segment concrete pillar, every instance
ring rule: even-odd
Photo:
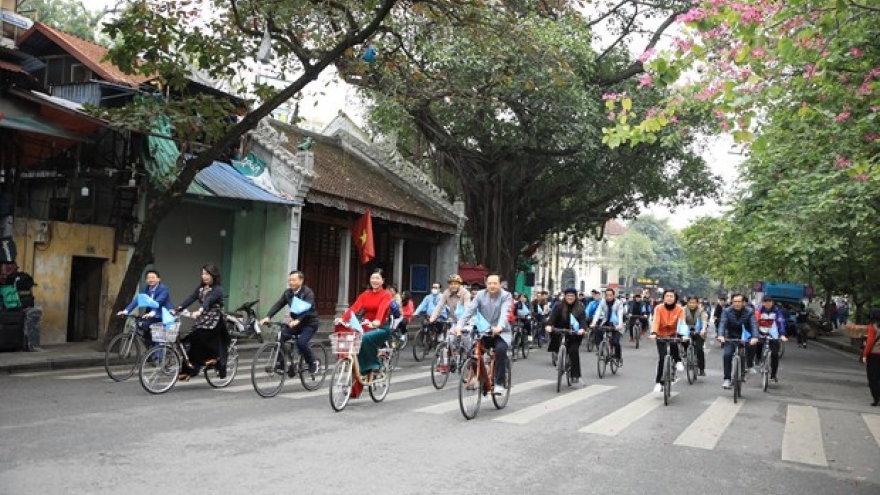
[[[290,211],[290,234],[289,239],[288,266],[290,271],[299,269],[298,264],[298,258],[301,232],[302,206],[292,207]]]
[[[344,228],[340,228],[341,241],[338,290],[336,312],[336,316],[339,317],[349,308],[348,295],[348,289],[350,280],[351,250],[351,235],[349,229]]]
[[[404,247],[405,239],[396,239],[394,247],[393,284],[397,287],[399,292],[403,292],[402,282],[403,284],[404,256]]]
[[[442,242],[435,247],[435,261],[432,272],[433,276],[429,283],[437,282],[438,281],[445,285],[446,279],[450,274],[458,273],[459,257],[458,259],[459,249],[459,234],[445,236]]]

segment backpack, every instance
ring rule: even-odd
[[[5,309],[17,309],[21,307],[21,301],[19,297],[17,289],[12,285],[2,285],[0,288],[0,300]]]
[[[400,307],[396,300],[392,300],[390,307],[390,313],[393,319],[397,319],[402,317],[402,315]]]
[[[18,272],[13,278],[13,285],[16,287],[22,307],[27,308],[34,307],[35,303],[33,292],[33,287],[36,285],[31,275],[23,272]]]

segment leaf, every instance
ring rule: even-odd
[[[621,103],[624,110],[630,110],[632,107],[632,100],[629,98],[624,98]]]

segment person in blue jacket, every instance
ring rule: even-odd
[[[771,374],[770,379],[776,382],[779,363],[779,353],[780,347],[779,340],[787,341],[786,332],[786,316],[784,312],[778,305],[774,304],[772,297],[764,295],[761,307],[757,310],[755,316],[757,323],[758,334],[762,337],[769,337],[768,341],[771,351]],[[754,356],[761,357],[763,350],[763,339],[756,344],[753,352]],[[754,368],[750,366],[750,372],[755,373]]]
[[[684,310],[684,322],[687,328],[691,341],[684,342],[685,353],[689,345],[694,345],[695,353],[697,358],[699,370],[699,376],[705,376],[705,364],[704,343],[706,335],[706,328],[703,323],[702,316],[702,312],[697,297],[692,295],[688,297],[686,306]]]
[[[161,308],[166,308],[169,312],[173,309],[170,298],[170,292],[166,286],[162,283],[158,271],[150,269],[146,272],[145,279],[146,284],[140,293],[146,295],[157,303],[159,307],[153,308],[149,308],[138,324],[143,331],[143,337],[148,348],[153,346],[150,330],[150,325],[162,322]],[[126,316],[138,308],[138,298],[134,298],[132,301],[124,310],[117,313],[120,316]]]

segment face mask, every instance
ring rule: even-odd
[[[432,287],[431,292],[434,296],[435,295],[439,294],[439,289],[433,288]]]

